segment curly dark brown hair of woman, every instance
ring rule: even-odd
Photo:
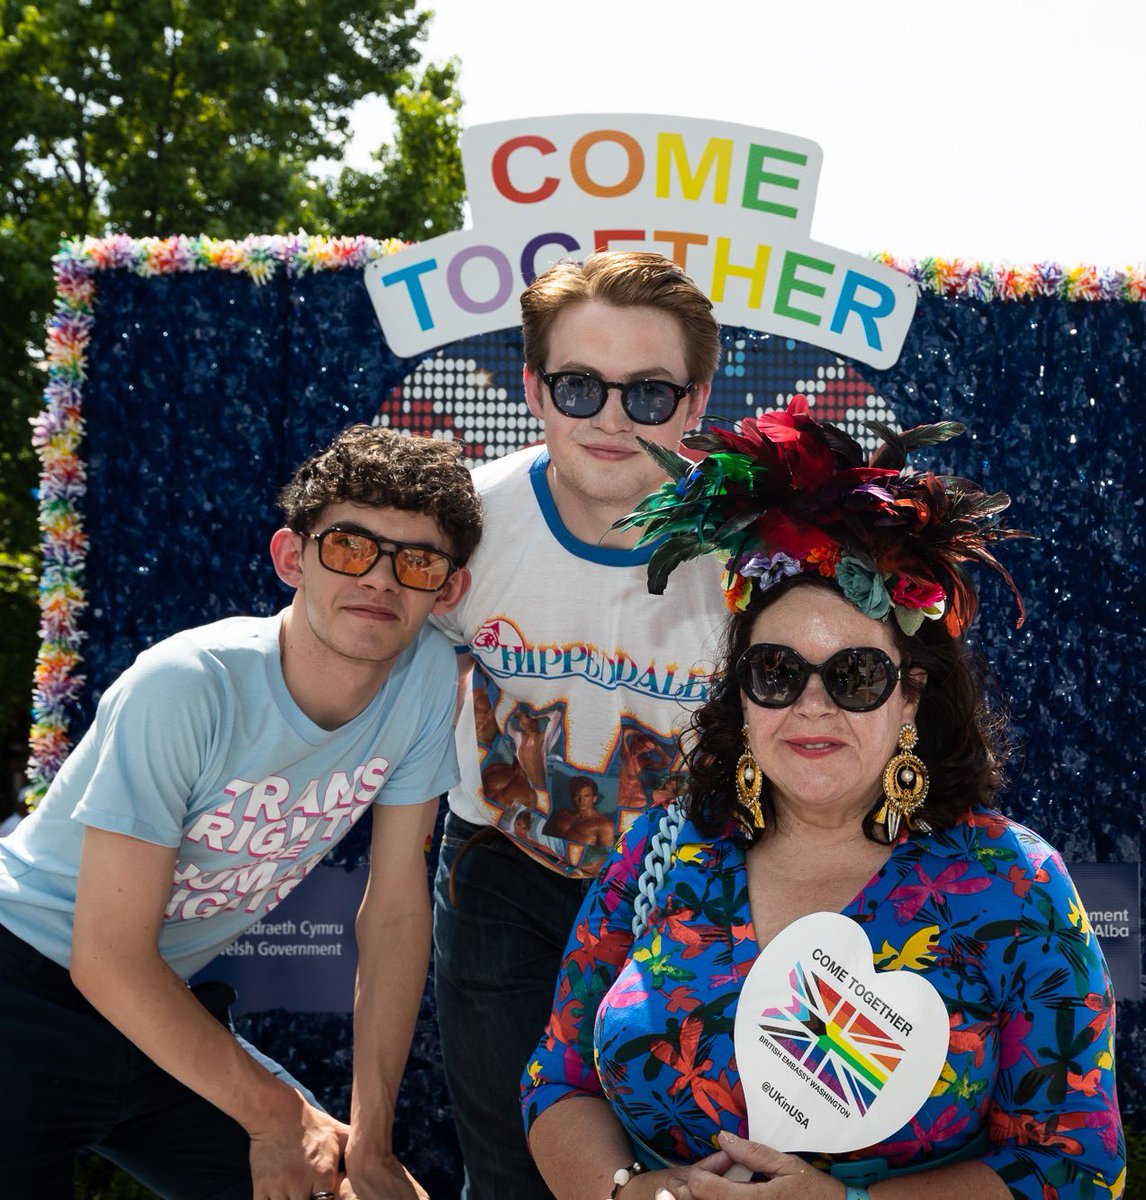
[[[922,689],[905,673],[899,686],[920,699],[915,722],[920,734],[916,751],[926,764],[931,779],[927,799],[919,813],[935,830],[950,828],[965,810],[990,803],[1003,784],[1003,768],[1009,755],[1005,718],[987,692],[985,663],[960,639],[950,636],[941,621],[925,620],[917,635],[906,636],[892,620],[888,624],[904,666],[922,668],[928,676]],[[682,742],[690,773],[689,814],[703,836],[723,836],[734,826],[744,827],[750,816],[739,801],[735,781],[735,766],[743,749],[741,696],[734,674],[735,663],[752,641],[752,629],[757,617],[786,593],[798,587],[823,587],[839,594],[832,582],[803,574],[783,581],[763,592],[755,586],[747,609],[730,617],[722,639],[719,669],[706,703],[695,712]],[[761,800],[766,821],[774,817],[766,780]],[[878,800],[864,820],[865,835],[879,841],[872,821]]]

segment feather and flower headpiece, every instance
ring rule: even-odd
[[[970,625],[977,607],[976,592],[963,564],[978,561],[997,571],[1015,595],[1021,626],[1026,610],[1010,575],[989,550],[995,542],[1032,535],[1003,526],[998,517],[1011,503],[1006,493],[988,494],[973,480],[916,471],[906,464],[910,452],[944,442],[964,431],[957,422],[941,422],[898,432],[878,420],[864,422],[884,443],[866,460],[861,446],[840,427],[811,417],[805,397],[795,396],[786,409],[743,420],[736,429],[713,428],[683,438],[683,446],[707,455],[698,463],[642,439],[642,446],[672,478],[617,524],[618,528],[644,527],[638,546],[663,539],[648,563],[648,590],[662,594],[669,574],[684,561],[710,552],[728,556],[722,584],[730,611],[746,609],[753,584],[764,590],[790,575],[812,572],[834,580],[846,599],[867,616],[886,621],[892,613],[903,632],[913,635],[927,618],[942,619],[953,636],[961,636]]]

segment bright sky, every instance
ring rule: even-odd
[[[641,113],[714,118],[804,136],[821,144],[824,160],[811,232],[816,240],[848,251],[1025,263],[1047,260],[1115,267],[1146,262],[1146,109],[1141,58],[1146,41],[1146,4],[1139,0],[812,0],[783,4],[768,0],[580,0],[565,5],[546,0],[420,0],[436,13],[424,51],[429,60],[459,57],[467,125],[560,113]],[[365,105],[357,113],[350,161],[362,168],[389,128],[384,107]]]

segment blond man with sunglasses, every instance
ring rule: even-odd
[[[175,635],[149,649],[105,692],[92,725],[33,814],[0,847],[0,1024],[9,1036],[0,1041],[0,1148],[4,1194],[71,1200],[73,1156],[88,1146],[118,1163],[163,1197],[222,1200],[380,1200],[424,1195],[389,1146],[393,1110],[426,973],[431,931],[424,853],[440,794],[458,780],[452,733],[456,676],[453,650],[425,621],[456,606],[470,584],[466,564],[481,534],[481,505],[453,444],[355,425],[301,466],[281,497],[287,523],[270,540],[275,571],[295,591],[290,606],[272,618],[236,617]],[[359,944],[352,1127],[331,1118],[235,1039],[216,1000],[190,991],[185,981],[286,896],[369,808],[373,810],[370,875],[356,927]]]
[[[463,781],[452,793],[435,893],[436,986],[446,1075],[467,1173],[467,1200],[539,1200],[550,1194],[530,1158],[520,1123],[518,1079],[551,1010],[554,981],[580,900],[613,843],[649,804],[679,755],[675,738],[707,691],[715,633],[724,615],[713,567],[695,562],[679,569],[664,597],[647,594],[648,550],[634,550],[634,536],[611,529],[659,480],[657,465],[641,450],[640,439],[673,449],[703,415],[720,354],[719,330],[708,298],[670,261],[656,254],[613,252],[560,263],[533,281],[522,296],[525,403],[544,428],[544,446],[525,449],[475,471],[490,531],[474,561],[474,588],[439,624],[474,664],[459,718],[458,749]],[[545,723],[544,754],[526,755],[520,745],[522,719]],[[593,797],[591,819],[567,821],[579,793]],[[512,819],[513,803],[540,814],[528,824]],[[511,793],[498,787],[508,777],[523,783]]]

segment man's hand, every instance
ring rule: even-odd
[[[250,1160],[253,1183],[253,1200],[308,1200],[313,1193],[328,1192],[337,1195],[339,1191],[340,1167],[350,1133],[350,1127],[309,1104],[297,1093],[298,1106],[293,1118],[249,1131],[251,1140]]]
[[[337,1192],[340,1160],[349,1135],[348,1127],[308,1105],[299,1093],[258,1063],[228,1030],[204,1008],[158,953],[158,939],[175,869],[176,850],[90,826],[85,832],[77,889],[75,924],[70,969],[75,984],[88,1000],[153,1062],[237,1121],[251,1138],[249,1163],[254,1183],[254,1200],[309,1200],[314,1192]]]
[[[383,1154],[369,1163],[356,1154],[353,1143],[348,1150],[347,1165],[347,1176],[356,1200],[429,1200],[428,1194],[407,1170],[393,1153]]]
[[[653,1200],[746,1200],[757,1195],[782,1200],[844,1200],[845,1185],[825,1172],[819,1171],[795,1155],[786,1154],[722,1131],[718,1137],[721,1150],[690,1167],[674,1168],[677,1173],[673,1181],[658,1187]],[[754,1173],[765,1175],[768,1182],[748,1183]],[[734,1166],[745,1168],[741,1173],[729,1176],[727,1172]]]

